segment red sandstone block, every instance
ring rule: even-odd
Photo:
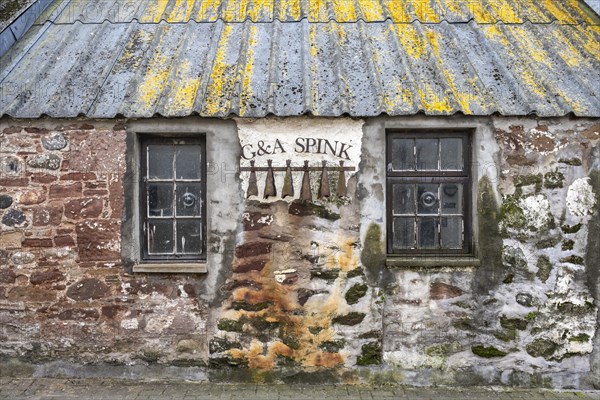
[[[25,127],[25,131],[29,133],[35,133],[44,134],[49,132],[47,129],[43,128],[29,127]]]
[[[88,181],[90,182],[85,182],[85,188],[88,189],[100,189],[100,188],[104,189],[107,187],[106,182],[107,181]]]
[[[47,238],[42,238],[38,239],[32,238],[27,238],[22,241],[22,246],[25,247],[53,247],[53,244],[51,239]]]
[[[90,196],[97,197],[106,196],[108,195],[108,191],[107,190],[97,189],[91,189],[89,190],[84,190],[83,193],[84,196]]]
[[[54,239],[54,245],[64,247],[69,246],[75,246],[75,239],[68,235],[62,235],[60,236],[56,236]]]
[[[32,183],[40,183],[45,184],[54,182],[58,179],[57,177],[53,175],[47,174],[33,173],[35,174],[31,174],[31,179]]]
[[[244,273],[252,271],[260,271],[264,268],[266,264],[266,260],[255,260],[240,265],[235,268],[234,272],[239,273]]]
[[[56,269],[48,269],[50,270],[38,271],[34,272],[30,277],[30,281],[32,285],[39,285],[47,283],[53,283],[61,281],[65,278],[63,273]]]
[[[22,127],[14,126],[10,126],[12,127],[5,128],[3,131],[4,134],[10,134],[19,133],[21,132],[23,128]]]
[[[96,179],[96,174],[91,172],[72,172],[64,174],[63,174],[60,179],[62,181],[72,180],[73,181],[87,181]]]
[[[250,257],[258,255],[265,254],[271,252],[271,243],[265,242],[251,242],[238,246],[235,250],[235,254],[237,258],[241,258]]]
[[[74,219],[75,218],[95,218],[99,217],[103,209],[103,200],[98,198],[83,198],[69,201],[65,203],[65,217]]]
[[[0,186],[13,187],[17,187],[21,186],[25,187],[29,185],[29,179],[27,178],[3,178],[5,179],[0,179]]]
[[[43,206],[39,207],[33,209],[33,226],[46,226],[51,225],[56,226],[60,224],[62,220],[63,209],[61,205],[54,204],[54,205]]]
[[[82,194],[82,182],[77,182],[72,184],[56,185],[51,185],[49,195],[50,198],[58,198],[77,197]]]

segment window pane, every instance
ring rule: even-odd
[[[196,220],[181,220],[177,221],[177,252],[180,254],[191,254],[189,253],[200,254],[202,251],[202,227],[201,220],[194,219]]]
[[[173,254],[173,224],[171,220],[150,220],[148,223],[148,254]]]
[[[174,151],[172,145],[148,145],[148,179],[173,179],[173,167]]]
[[[176,206],[176,210],[177,216],[201,216],[202,205],[201,184],[177,183],[176,196],[177,201]]]
[[[414,170],[414,139],[392,139],[392,162],[393,170]]]
[[[418,242],[418,247],[422,249],[433,249],[438,248],[439,239],[438,238],[438,218],[424,217],[422,218],[417,218]]]
[[[176,179],[201,179],[201,146],[197,145],[176,146]]]
[[[440,143],[441,147],[440,155],[441,159],[441,170],[463,170],[464,164],[463,160],[462,139],[458,138],[443,138]]]
[[[441,247],[447,249],[460,249],[463,247],[462,232],[462,217],[450,217],[448,218],[441,218],[440,235],[441,233]]]
[[[443,184],[441,190],[441,198],[442,214],[462,214],[463,188],[463,184]]]
[[[438,170],[438,156],[439,152],[438,147],[438,139],[416,139],[416,152],[417,170]]]
[[[173,184],[167,183],[148,183],[148,216],[155,216],[168,217],[173,215]]]
[[[395,215],[400,214],[415,214],[415,196],[414,198],[415,185],[411,184],[393,184],[393,212]]]
[[[418,214],[439,214],[439,206],[438,189],[439,185],[435,184],[418,184],[417,198],[418,210]]]
[[[394,218],[393,223],[393,249],[409,249],[414,248],[414,244],[415,240],[414,235],[414,218],[401,217],[399,218]]]

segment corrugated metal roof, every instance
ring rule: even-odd
[[[478,23],[523,23],[527,21],[538,23],[549,23],[556,21],[562,24],[593,23],[593,18],[584,4],[577,0],[375,0],[154,0],[62,0],[57,3],[57,10],[50,10],[39,19],[39,23],[50,21],[63,24],[78,21],[85,23],[100,23],[106,20],[115,23],[130,22],[136,20],[142,23],[156,23],[163,21],[170,23],[214,22],[220,18],[224,22],[271,22],[275,20],[290,22],[306,19],[310,22],[325,22],[334,21],[342,23],[362,20],[366,22],[381,22],[389,20],[395,23],[409,23],[416,21],[427,23],[438,23],[445,21],[453,23],[474,21]]]
[[[64,17],[74,2],[56,2],[20,42],[0,60],[0,115],[26,118],[42,116],[111,118],[120,115],[132,117],[203,115],[210,117],[314,114],[325,116],[410,115],[421,112],[431,115],[445,115],[461,112],[468,115],[520,115],[561,116],[572,112],[580,116],[600,116],[600,28],[595,17],[576,1],[520,1],[514,4],[538,4],[526,13],[516,7],[519,24],[484,24],[468,14],[446,14],[435,24],[421,17],[401,19],[404,14],[391,12],[394,5],[410,11],[421,2],[388,0],[235,1],[247,17],[229,23],[225,17],[232,1],[110,1],[98,8],[105,14],[93,20]],[[107,13],[111,6],[131,4],[131,16],[119,19]],[[512,6],[513,2],[503,0],[489,0],[481,8]],[[533,15],[543,16],[553,23],[531,23]],[[311,23],[311,7],[324,16]],[[585,22],[568,23],[564,15]],[[355,11],[341,12],[342,5]],[[381,9],[380,14],[366,10]],[[248,10],[261,10],[254,15]]]

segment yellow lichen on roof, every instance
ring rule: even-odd
[[[462,111],[467,114],[472,114],[471,110],[470,103],[473,98],[473,94],[469,92],[466,93],[458,89],[455,81],[456,77],[450,72],[450,69],[444,67],[440,52],[440,47],[438,41],[438,33],[432,30],[427,30],[426,36],[432,49],[441,71],[447,83],[451,90],[454,97],[461,107]],[[478,89],[475,85],[472,89],[476,90]]]
[[[255,59],[255,49],[257,42],[258,30],[256,25],[251,25],[248,36],[248,46],[245,57],[246,63],[241,73],[242,88],[241,89],[239,110],[239,115],[243,117],[248,110],[253,94],[251,84],[251,79],[253,75],[253,71]]]
[[[202,0],[195,19],[198,21],[212,21],[218,18],[219,8],[224,0]]]
[[[424,39],[415,26],[411,24],[399,24],[391,27],[391,29],[394,29],[398,39],[403,48],[407,54],[411,57],[416,58],[420,58],[424,55],[425,51],[425,44]]]
[[[566,6],[568,5],[569,10],[574,10],[577,14],[576,19],[586,24],[593,25],[598,25],[599,22],[597,16],[594,14],[590,14],[582,9],[581,5],[581,0],[563,0]]]
[[[150,61],[147,68],[146,73],[143,77],[142,81],[138,88],[138,94],[137,98],[141,100],[140,109],[144,111],[144,112],[152,109],[156,103],[160,95],[163,91],[171,70],[172,63],[170,62],[170,58],[162,54],[159,49],[154,55]]]
[[[321,22],[328,21],[329,18],[328,13],[326,0],[309,0],[309,14],[308,16],[309,22]]]
[[[560,6],[560,2],[553,0],[538,0],[544,7],[546,9],[554,16],[559,23],[564,24],[571,24],[576,23],[575,19]]]
[[[382,0],[383,3],[389,12],[392,18],[393,22],[397,23],[406,22],[411,22],[413,18],[410,18],[406,9],[403,2],[395,0]]]
[[[248,17],[253,21],[258,21],[262,19],[266,19],[271,20],[273,17],[273,0],[254,0],[248,9]]]
[[[541,7],[539,2],[528,0],[520,0],[516,3],[520,6],[520,12],[523,16],[523,19],[527,19],[532,22],[537,23],[546,23],[551,22],[552,15],[548,15],[543,11],[548,11]]]
[[[309,40],[310,54],[313,59],[317,56],[318,49],[316,41],[316,26],[312,25],[311,25],[309,29]]]
[[[551,32],[554,47],[561,50],[557,53],[567,64],[570,68],[576,68],[590,64],[589,58],[583,57],[579,49],[576,47],[572,38],[568,38],[561,29],[553,29]]]
[[[418,90],[419,95],[421,102],[423,110],[427,113],[436,114],[448,114],[452,112],[453,108],[448,98],[440,93],[436,93],[428,82],[424,82]]]
[[[357,20],[357,15],[356,10],[354,6],[353,1],[343,0],[330,0],[332,3],[334,11],[335,19],[338,22],[352,22]]]
[[[311,101],[315,104],[319,104],[319,91],[318,87],[319,77],[318,79],[319,71],[317,66],[317,62],[318,46],[316,40],[317,31],[316,33],[317,25],[309,25],[309,32],[308,36],[309,40],[310,56],[309,67],[311,79],[310,78],[311,86]]]
[[[197,77],[190,77],[191,73],[191,64],[189,60],[185,60],[178,67],[175,75],[176,79],[172,80],[174,86],[172,89],[172,103],[170,107],[174,114],[188,111],[192,109],[200,83],[200,79]]]
[[[156,23],[160,22],[167,7],[169,3],[169,0],[157,0],[150,2],[150,5],[146,9],[142,17],[140,22],[146,23],[150,22],[152,23]]]
[[[490,2],[489,5],[493,10],[496,15],[497,19],[505,23],[521,23],[524,21],[520,18],[513,5],[514,3],[508,0],[495,0],[497,1]]]
[[[418,1],[411,1],[409,4],[412,9],[414,14],[419,21],[427,23],[440,23],[440,12],[432,7],[428,0],[422,1],[416,0]]]
[[[500,30],[500,25],[492,24],[481,27],[483,33],[486,38],[500,43],[503,46],[507,48],[511,46],[510,45],[509,38]]]
[[[288,19],[288,17],[293,20],[298,20],[301,16],[301,11],[300,0],[280,0],[279,5],[280,5],[278,19],[284,21]]]
[[[498,15],[495,14],[493,9],[486,4],[485,5],[480,2],[469,2],[468,5],[469,9],[473,16],[474,20],[478,23],[496,23],[500,19]]]
[[[238,0],[226,2],[227,6],[223,14],[223,20],[226,22],[241,22],[245,20],[247,16],[248,8],[251,0]]]
[[[210,77],[210,83],[207,89],[205,106],[207,115],[218,115],[227,112],[229,108],[231,91],[233,91],[234,79],[229,71],[233,66],[226,64],[226,57],[231,38],[231,34],[233,29],[233,25],[226,24],[219,40],[217,51]]]
[[[358,0],[360,10],[361,10],[363,18],[368,21],[371,20],[379,20],[383,19],[383,10],[380,2],[372,0]]]
[[[169,22],[187,21],[190,19],[193,7],[194,7],[195,3],[193,0],[176,0],[175,4],[170,14],[166,17],[166,21]]]
[[[573,27],[578,34],[580,38],[580,42],[586,52],[598,61],[600,61],[600,26],[592,26],[574,25]]]
[[[440,0],[439,6],[445,15],[454,15],[463,18],[468,18],[469,16],[465,10],[466,8],[462,0]]]
[[[552,61],[549,55],[545,50],[543,44],[532,33],[530,29],[526,29],[521,25],[511,25],[504,28],[511,33],[514,42],[520,49],[523,55],[530,57],[535,61],[542,64],[551,69],[553,68]]]
[[[310,22],[326,22],[332,20],[339,22],[355,22],[361,19],[367,22],[381,22],[389,18],[394,23],[410,23],[417,20],[423,23],[438,23],[444,20],[451,22],[467,22],[472,19],[476,23],[495,23],[499,21],[506,23],[522,23],[527,20],[537,23],[549,23],[556,21],[561,24],[583,23],[588,24],[599,24],[597,20],[579,4],[579,0],[418,0],[220,0],[144,0],[149,4],[141,6],[141,15],[135,17],[144,22],[158,22],[163,18],[169,22],[180,23],[196,20],[198,22],[213,22],[219,18],[227,22],[241,22],[247,19],[263,22],[270,22],[276,19],[284,21],[298,21],[306,17]],[[75,14],[84,13],[81,4],[86,2],[75,2]]]
[[[526,89],[540,97],[544,97],[546,93],[545,88],[540,85],[527,66],[529,62],[521,60],[520,56],[528,56],[521,54],[520,50],[516,50],[505,31],[508,26],[492,24],[490,25],[484,25],[479,28],[487,39],[497,42],[502,45],[504,53],[510,58],[512,65],[519,73],[515,74],[513,71],[513,76],[518,80],[520,79]]]

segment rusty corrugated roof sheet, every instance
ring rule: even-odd
[[[71,117],[81,115],[101,118],[193,115],[261,117],[270,114],[281,116],[308,114],[327,116],[411,115],[420,112],[430,115],[446,115],[461,112],[468,115],[522,115],[559,116],[571,113],[581,116],[600,116],[600,28],[597,15],[577,0],[552,1],[508,0],[463,1],[453,0],[349,0],[220,0],[198,1],[172,0],[100,1],[57,1],[39,18],[35,26],[0,61],[0,114],[16,117]]]

